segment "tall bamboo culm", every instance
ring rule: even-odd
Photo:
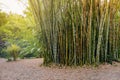
[[[115,60],[119,60],[120,56],[120,28],[120,10],[119,6],[120,2],[119,0],[29,0],[29,3],[31,7],[33,14],[34,15],[37,27],[37,35],[39,40],[43,43],[44,55],[44,63],[47,64],[52,62],[57,64],[68,65],[74,65],[95,64],[99,65],[100,63],[105,62],[109,62]]]

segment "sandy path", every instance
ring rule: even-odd
[[[43,60],[41,59],[27,59],[14,62],[7,62],[3,59],[0,59],[0,80],[120,80],[120,64],[116,63],[118,64],[113,65],[109,65],[99,66],[101,67],[97,69],[87,68],[89,69],[85,68],[80,68],[74,69],[76,68],[72,69],[74,68],[61,69],[55,68],[41,67],[38,65],[42,64]]]

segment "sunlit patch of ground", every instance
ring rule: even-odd
[[[6,62],[6,60],[4,59],[0,59],[0,80],[120,80],[120,63],[116,63],[112,65],[107,65],[109,64],[103,65],[99,66],[101,67],[95,68],[79,68],[81,67],[77,68],[52,68],[48,67],[40,66],[43,62],[43,59],[29,59],[19,60],[15,62]]]

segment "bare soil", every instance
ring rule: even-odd
[[[21,60],[14,62],[6,62],[6,60],[4,59],[0,59],[0,80],[120,80],[120,63],[114,63],[113,65],[107,64],[101,65],[97,68],[91,67],[86,67],[80,68],[82,67],[72,68],[68,67],[66,68],[50,67],[52,68],[48,67],[40,66],[43,62],[43,59],[27,59]]]

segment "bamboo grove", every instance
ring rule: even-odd
[[[42,43],[44,50],[44,63],[47,64],[52,62],[54,63],[66,65],[76,65],[93,64],[97,64],[114,60],[119,60],[120,56],[120,5],[119,7],[120,1],[118,0],[29,0],[29,3],[31,7],[33,14],[35,18],[37,29],[37,36],[40,41],[40,43]]]

